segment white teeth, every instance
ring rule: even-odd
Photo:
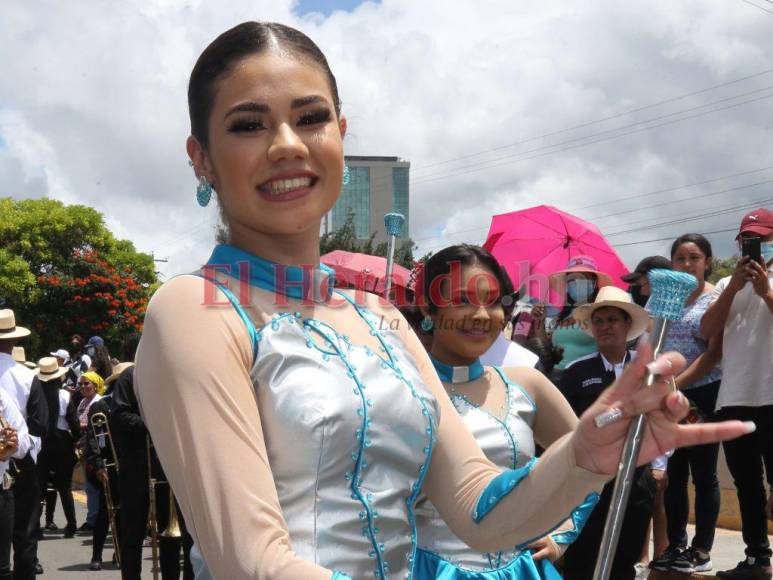
[[[312,177],[297,177],[299,178],[274,180],[269,183],[265,186],[268,191],[271,195],[278,195],[292,191],[305,188],[310,186],[312,182]]]

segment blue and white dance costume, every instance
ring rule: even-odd
[[[495,553],[479,553],[470,548],[453,534],[429,500],[422,499],[417,507],[418,545],[415,573],[416,578],[451,580],[459,579],[476,580],[492,579],[545,580],[560,580],[560,575],[548,559],[533,560],[531,551],[522,546]],[[535,402],[525,390],[511,382],[499,368],[492,367],[504,383],[506,404],[500,417],[471,401],[463,395],[453,391],[449,393],[454,406],[488,458],[498,466],[526,476],[536,461],[533,428],[537,410]],[[555,543],[565,545],[574,541],[598,499],[598,494],[591,494],[582,505],[573,512],[569,529],[552,532],[551,537]],[[461,383],[477,380],[485,370],[478,360],[468,367],[451,367],[431,358],[443,383]]]
[[[417,541],[415,506],[429,469],[440,427],[440,407],[451,408],[428,384],[401,333],[382,330],[374,313],[364,306],[352,305],[346,327],[372,336],[371,346],[359,344],[324,320],[307,315],[318,307],[270,314],[262,325],[255,325],[232,292],[220,287],[245,325],[252,342],[252,356],[246,369],[261,413],[261,433],[281,514],[277,535],[285,533],[294,559],[334,571],[337,578],[425,578],[416,565]],[[154,364],[160,373],[170,366],[163,353],[169,336],[158,329],[173,333],[172,322],[184,315],[204,287],[183,278],[160,292],[159,312],[183,304],[162,326],[150,316],[148,340],[141,349],[138,369],[147,375],[137,386],[151,404],[145,408],[156,410],[151,393],[158,393]],[[296,285],[277,289],[274,284],[275,265],[231,246],[218,246],[209,264],[229,267],[231,272],[240,272],[243,262],[249,265],[249,285],[295,298]],[[486,484],[469,516],[472,524],[487,516],[516,487],[527,472],[508,469]],[[582,478],[581,489],[596,489],[605,478],[570,465],[564,472]],[[197,548],[191,552],[197,580],[212,580],[210,569]],[[267,507],[246,505],[229,507],[263,515],[272,526],[278,524]],[[177,427],[159,423],[166,414],[148,415],[160,432],[177,433]],[[296,282],[306,274],[299,268],[287,267],[285,280]],[[206,392],[206,382],[195,372],[199,393]],[[182,485],[185,466],[176,464],[178,483]],[[248,539],[227,537],[218,541],[250,543]],[[560,483],[561,494],[580,496]],[[203,368],[218,361],[193,361]],[[198,490],[207,485],[198,473]],[[559,457],[571,457],[564,446]],[[557,504],[568,508],[565,496]],[[239,551],[247,560],[249,548]],[[207,511],[198,513],[206,523]],[[234,326],[227,333],[242,331]],[[219,557],[213,550],[207,558]],[[204,490],[216,494],[217,488]]]

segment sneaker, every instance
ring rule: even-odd
[[[674,560],[682,554],[686,550],[682,547],[676,546],[678,547],[668,547],[663,553],[652,560],[650,564],[650,568],[660,571],[669,571]]]
[[[689,573],[710,571],[712,568],[712,563],[708,553],[702,552],[690,547],[683,551],[672,561],[670,569],[677,572],[689,574]]]
[[[55,531],[59,529],[57,525],[52,521],[51,522],[47,522],[44,528],[45,529],[51,531]]]
[[[717,578],[724,579],[755,580],[759,579],[766,580],[770,580],[773,576],[769,558],[749,557],[739,563],[733,570],[721,571],[717,573]]]
[[[44,574],[44,570],[42,566],[38,561],[35,565],[35,573],[36,575],[40,575]]]
[[[98,571],[102,570],[102,562],[99,560],[92,560],[89,566],[89,570],[92,571]]]

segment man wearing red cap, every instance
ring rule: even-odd
[[[773,336],[773,288],[771,284],[773,269],[773,211],[762,207],[749,213],[743,218],[737,239],[760,238],[761,258],[758,262],[745,255],[739,261],[732,275],[719,281],[713,293],[713,302],[702,319],[701,330],[704,337],[723,334],[723,376],[717,400],[718,418],[755,421],[757,432],[723,444],[727,463],[736,485],[741,514],[743,539],[746,546],[746,559],[740,562],[735,569],[717,573],[720,579],[771,579],[771,551],[767,533],[766,508],[766,495],[763,477],[763,464],[769,486],[773,490]]]

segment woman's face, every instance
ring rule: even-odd
[[[89,400],[95,396],[96,392],[96,386],[92,382],[85,378],[81,377],[78,382],[81,393],[85,399]]]
[[[451,288],[450,280],[445,280],[441,287],[442,299],[452,304],[439,307],[432,316],[434,322],[432,349],[433,354],[448,364],[459,364],[475,360],[488,350],[503,330],[505,323],[504,311],[500,301],[500,289],[496,277],[487,269],[476,264],[462,267],[461,288]]]
[[[678,246],[672,257],[672,261],[674,270],[690,274],[694,276],[701,282],[705,280],[705,272],[709,265],[709,260],[702,250],[694,243],[690,242],[686,242]]]
[[[575,304],[582,304],[588,302],[596,288],[596,277],[594,274],[582,272],[574,272],[568,274],[566,278],[566,290],[567,294]]]
[[[194,137],[188,139],[188,150],[198,175],[204,175],[216,190],[233,236],[258,232],[270,235],[289,235],[319,227],[320,220],[334,204],[340,192],[343,167],[342,138],[345,132],[345,121],[337,118],[328,81],[321,67],[305,59],[276,48],[243,59],[217,84],[213,109],[209,118],[209,148],[205,152]]]

